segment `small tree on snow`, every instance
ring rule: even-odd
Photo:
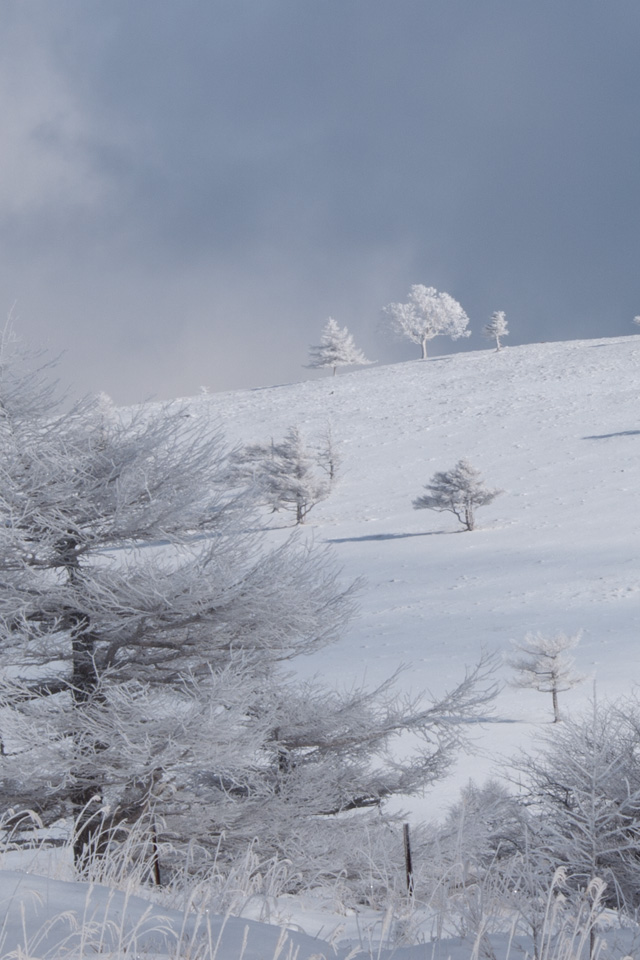
[[[330,483],[334,482],[338,470],[341,465],[342,459],[333,435],[331,424],[328,423],[325,430],[321,436],[318,454],[318,464],[321,469],[325,471],[329,478]]]
[[[441,512],[445,511],[453,513],[467,531],[475,528],[475,508],[491,503],[502,491],[498,489],[490,489],[485,486],[479,472],[468,461],[462,459],[450,470],[436,473],[425,487],[428,492],[412,501],[415,509],[430,509]]]
[[[298,427],[291,427],[282,442],[275,447],[275,455],[264,462],[263,466],[262,483],[272,502],[277,503],[280,508],[293,511],[296,517],[296,524],[302,524],[312,507],[328,496],[330,488],[329,483],[317,475],[317,462],[313,452],[307,448]]]
[[[513,644],[520,655],[509,659],[509,665],[513,667],[517,674],[515,679],[511,681],[512,685],[523,688],[530,688],[547,693],[551,693],[554,713],[554,723],[561,719],[558,704],[558,693],[569,690],[585,679],[574,671],[574,658],[568,655],[568,651],[576,647],[582,634],[579,632],[571,637],[561,632],[549,637],[539,634],[528,634],[523,642]]]
[[[467,328],[469,318],[459,303],[447,293],[438,291],[433,287],[428,287],[419,284],[411,286],[408,303],[390,303],[384,308],[384,312],[390,319],[393,331],[398,335],[404,337],[421,346],[421,359],[427,359],[427,342],[439,335],[447,335],[454,339],[470,336],[470,332]]]
[[[302,524],[313,506],[328,496],[337,466],[337,455],[333,449],[330,433],[322,440],[320,449],[309,448],[298,427],[292,426],[281,441],[251,444],[239,449],[231,455],[228,477],[232,483],[250,483],[259,498],[275,512],[286,509],[296,514],[296,524]],[[330,479],[318,475],[318,469],[325,471]]]
[[[505,311],[497,311],[492,314],[491,320],[485,325],[483,333],[486,338],[495,341],[498,352],[501,348],[500,338],[508,335],[509,332],[507,326]]]
[[[640,326],[640,315],[638,315],[633,318],[633,323],[639,326]]]
[[[352,336],[346,327],[340,328],[335,319],[330,317],[327,322],[323,331],[320,345],[310,346],[310,361],[307,367],[314,368],[332,367],[334,377],[338,366],[364,365],[370,363],[361,351],[356,347]]]

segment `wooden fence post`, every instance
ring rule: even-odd
[[[403,823],[403,830],[404,850],[405,860],[406,882],[408,895],[413,897],[414,889],[414,878],[413,874],[411,850],[410,842],[409,827],[409,823]]]

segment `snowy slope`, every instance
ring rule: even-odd
[[[577,669],[596,680],[600,697],[627,693],[640,676],[638,634],[640,591],[636,560],[640,520],[634,505],[640,467],[638,400],[640,381],[640,336],[596,341],[540,344],[401,364],[266,389],[205,396],[188,400],[191,416],[215,414],[232,444],[279,437],[294,423],[312,440],[330,423],[344,462],[331,498],[313,509],[304,533],[319,543],[330,543],[348,579],[365,576],[360,615],[346,630],[338,644],[295,665],[305,675],[317,673],[335,684],[382,680],[402,664],[409,666],[398,682],[414,691],[425,687],[437,693],[457,682],[466,664],[474,662],[482,648],[503,654],[528,631],[585,631],[577,653]],[[150,958],[186,953],[195,920],[120,893],[10,872],[13,864],[3,861],[0,876],[0,956],[29,943],[26,956],[60,955],[58,933],[73,935],[65,946],[76,957],[98,949],[106,956],[122,956],[125,948]],[[550,697],[505,686],[497,701],[494,719],[476,730],[475,754],[463,757],[454,776],[409,806],[415,818],[440,815],[469,775],[479,780],[491,773],[498,758],[525,744],[552,719]],[[503,495],[478,514],[479,529],[460,533],[451,515],[412,510],[412,501],[435,471],[449,467],[466,456]],[[279,947],[277,928],[210,916],[214,953],[220,959],[333,956],[333,947],[294,931]],[[308,933],[327,936],[339,920],[352,938],[359,918],[324,917],[303,901],[292,911],[297,924]],[[443,940],[410,950],[395,949],[396,958],[469,958],[470,944]],[[578,709],[592,695],[591,681],[562,696],[563,709]],[[288,533],[279,514],[266,535],[280,541]],[[632,930],[626,940],[611,956],[632,955]],[[65,910],[74,915],[80,932],[73,934],[73,915],[46,925]],[[508,946],[495,941],[496,954],[505,960]]]
[[[402,664],[411,666],[400,681],[411,688],[439,691],[455,682],[483,648],[508,654],[511,639],[521,639],[529,631],[584,631],[575,663],[580,672],[596,680],[599,697],[627,693],[640,675],[640,581],[636,563],[640,517],[635,503],[640,469],[640,336],[615,339],[534,344],[366,369],[335,377],[257,390],[211,395],[190,401],[193,416],[205,406],[218,417],[231,444],[279,437],[295,422],[311,440],[330,423],[344,462],[332,496],[312,511],[305,532],[317,542],[331,542],[347,578],[366,577],[359,617],[345,633],[339,644],[298,665],[300,672],[317,673],[334,682],[379,681]],[[470,775],[481,779],[493,769],[493,754],[508,754],[551,717],[549,696],[504,686],[496,706],[496,722],[486,725],[476,739],[483,756],[463,759],[456,776],[412,808],[422,817],[439,813]],[[479,530],[460,533],[453,515],[413,510],[412,501],[435,471],[450,467],[463,456],[482,471],[488,484],[506,492],[478,514]],[[565,709],[581,706],[594,691],[591,680],[560,698]],[[506,665],[501,672],[505,681],[513,674]]]

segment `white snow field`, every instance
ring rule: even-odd
[[[640,336],[507,347],[404,363],[257,390],[207,395],[188,400],[190,416],[213,412],[231,445],[278,438],[294,423],[312,441],[330,424],[343,462],[331,497],[313,508],[302,534],[331,545],[347,580],[364,577],[359,614],[336,645],[293,665],[304,676],[317,674],[331,684],[378,683],[403,665],[400,689],[440,692],[456,683],[483,650],[505,657],[526,632],[583,632],[576,653],[576,669],[589,679],[559,697],[561,712],[585,708],[597,684],[598,699],[628,694],[640,678],[640,578],[637,561],[640,525],[637,502],[640,474]],[[500,763],[552,722],[551,696],[508,686],[512,671],[504,662],[497,673],[504,684],[488,722],[473,729],[473,750],[462,756],[454,773],[421,798],[401,804],[411,820],[439,818],[467,780],[501,775]],[[247,948],[241,953],[246,920],[228,919],[216,956],[220,959],[334,956],[333,947],[314,936],[326,937],[340,922],[352,943],[365,920],[323,911],[311,902],[290,900],[288,917],[298,928],[279,949],[277,928],[251,925]],[[17,950],[48,917],[73,908],[82,922],[87,887],[7,872],[0,875],[0,898],[10,909],[0,955]],[[466,533],[451,514],[413,509],[412,502],[436,471],[448,469],[463,457],[481,470],[488,485],[505,492],[477,514],[478,529]],[[155,907],[143,922],[146,904],[135,899],[129,906],[134,930],[163,914],[174,933],[146,933],[130,956],[200,955],[176,948],[176,931],[184,919]],[[480,955],[469,945],[449,940],[393,951],[400,958],[455,960]],[[291,514],[263,516],[269,540],[289,535]],[[106,898],[120,917],[124,894],[93,889],[93,903],[103,910]],[[46,936],[41,948],[25,949],[24,956],[63,956]],[[117,921],[102,954],[122,954],[125,939],[117,937]],[[493,942],[496,958],[524,956],[506,940]],[[630,942],[603,952],[602,957],[622,957]],[[563,957],[584,955],[575,944]],[[211,918],[214,941],[221,921]]]
[[[584,632],[576,653],[576,669],[588,679],[560,697],[561,710],[579,710],[594,694],[603,699],[628,692],[640,678],[640,606],[638,481],[640,477],[640,336],[600,340],[546,343],[486,350],[362,370],[335,377],[257,390],[213,395],[192,401],[192,413],[206,403],[218,417],[231,444],[280,437],[295,422],[310,440],[330,423],[343,463],[331,497],[314,508],[304,529],[315,541],[331,543],[348,579],[365,576],[360,613],[337,645],[295,665],[297,670],[343,684],[355,681],[379,682],[402,665],[408,668],[399,681],[410,689],[440,691],[456,682],[484,649],[508,657],[512,642],[531,632]],[[553,718],[550,695],[504,685],[490,722],[474,733],[476,755],[464,755],[454,776],[430,791],[424,800],[403,805],[424,819],[439,815],[470,776],[481,781],[496,769],[496,758],[510,754]],[[481,470],[488,486],[502,488],[505,493],[477,513],[478,529],[464,532],[452,514],[413,509],[412,502],[436,471],[448,469],[463,457]],[[514,673],[505,663],[499,675],[506,682]],[[289,522],[279,513],[274,525]]]

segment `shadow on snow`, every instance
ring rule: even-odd
[[[359,542],[368,541],[379,541],[438,535],[444,535],[449,531],[427,531],[425,532],[390,534],[374,534],[362,536],[328,539],[327,542],[332,543]]]

